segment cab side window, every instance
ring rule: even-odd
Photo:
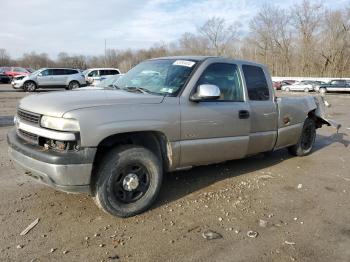
[[[198,81],[197,86],[205,84],[209,84],[218,86],[220,90],[221,95],[219,99],[215,100],[215,101],[219,100],[224,101],[243,101],[243,96],[242,87],[239,75],[239,71],[237,65],[233,64],[221,63],[215,63],[209,65],[205,70]]]
[[[268,86],[264,72],[261,67],[249,65],[243,65],[242,67],[247,87],[248,95],[249,99],[255,101],[264,101],[269,100],[270,96],[269,94],[269,90]]]

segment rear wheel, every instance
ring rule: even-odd
[[[34,92],[36,90],[37,86],[35,82],[31,81],[28,81],[24,83],[23,88],[24,86],[24,91],[29,92]]]
[[[311,118],[307,118],[304,123],[301,135],[297,144],[290,147],[288,149],[291,154],[297,156],[303,156],[307,155],[311,152],[315,139],[316,135],[316,131],[315,122]]]
[[[289,92],[290,90],[289,86],[288,88],[287,86],[285,89],[286,92]]]
[[[76,89],[74,88],[79,88],[80,86],[79,82],[75,81],[71,81],[66,89],[69,90]]]
[[[97,177],[95,184],[94,195],[94,199],[96,203],[102,210],[115,216],[124,217],[129,217],[140,213],[148,209],[158,196],[162,181],[162,168],[159,160],[152,152],[145,148],[137,146],[123,146],[111,150],[104,158],[98,170]]]

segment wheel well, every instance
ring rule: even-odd
[[[29,82],[31,82],[35,84],[36,87],[37,85],[37,83],[33,80],[27,80],[23,83],[25,84]]]
[[[79,81],[75,80],[70,80],[68,84],[69,85],[74,82],[78,83],[79,85]]]
[[[308,113],[308,118],[310,118],[314,120],[316,128],[321,128],[323,124],[329,125],[329,123],[325,121],[325,120],[320,117],[316,115],[315,111],[317,110],[315,109],[309,112]]]
[[[137,132],[133,132],[123,133],[112,135],[104,139],[99,143],[95,157],[94,162],[94,167],[97,167],[104,155],[117,146],[122,145],[136,145],[141,146],[146,148],[155,154],[159,158],[162,163],[164,170],[168,170],[169,165],[169,161],[167,156],[167,145],[168,141],[166,137],[163,133],[156,131],[139,131]]]

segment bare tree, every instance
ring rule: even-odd
[[[209,39],[201,35],[196,35],[192,33],[184,33],[178,41],[178,45],[177,50],[178,48],[178,54],[187,55],[209,55],[210,53],[210,44]]]
[[[232,45],[234,40],[238,38],[238,29],[239,25],[238,23],[226,25],[226,21],[222,18],[216,17],[211,17],[205,24],[199,28],[199,32],[208,39],[212,49],[214,50],[214,54],[220,56],[225,55],[230,45]]]
[[[318,4],[312,4],[310,0],[305,0],[299,5],[295,5],[292,11],[292,17],[298,36],[298,44],[299,46],[298,51],[300,58],[301,70],[298,72],[304,74],[307,76],[311,75],[313,72],[312,61],[315,61],[315,57],[316,55],[315,51],[317,43],[317,36],[321,29],[322,19],[324,14],[323,10],[322,5]]]
[[[321,32],[322,40],[322,48],[320,52],[323,59],[322,68],[322,74],[336,75],[340,76],[344,76],[346,70],[350,65],[350,18],[346,11],[337,11],[327,11],[325,17],[322,33]]]
[[[55,66],[55,62],[49,58],[47,54],[45,53],[38,54],[34,52],[30,52],[32,53],[25,53],[21,59],[19,61],[20,64],[25,67],[29,67],[38,69],[39,68],[46,67],[50,67]]]
[[[279,75],[289,75],[291,70],[290,63],[291,65],[292,41],[292,34],[289,14],[285,10],[269,5],[264,5],[255,17],[251,20],[250,25],[251,34],[248,40],[254,43],[256,52],[259,57],[257,59],[266,64],[271,68],[273,73]]]
[[[0,66],[9,66],[10,64],[10,56],[6,50],[7,49],[0,48]]]
[[[273,75],[288,76],[313,76],[350,77],[350,5],[341,9],[326,9],[321,5],[315,4],[309,0],[303,0],[302,4],[296,5],[291,9],[284,9],[271,5],[264,5],[249,22],[249,31],[239,38],[239,24],[228,24],[223,18],[215,17],[209,19],[194,33],[184,33],[179,39],[168,44],[164,43],[159,43],[149,48],[138,50],[125,49],[127,50],[110,49],[106,50],[106,55],[85,56],[81,55],[72,55],[62,52],[58,55],[56,60],[51,60],[46,53],[38,54],[34,52],[24,54],[21,59],[11,60],[5,49],[0,49],[0,65],[17,65],[36,68],[54,66],[59,66],[80,68],[109,66],[118,68],[125,72],[141,61],[146,59],[163,56],[180,55],[215,55],[253,60],[267,65]]]

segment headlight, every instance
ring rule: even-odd
[[[42,116],[41,121],[41,126],[46,128],[51,129],[63,131],[80,131],[80,128],[79,123],[77,120],[73,119],[69,119],[61,118],[46,116]]]

